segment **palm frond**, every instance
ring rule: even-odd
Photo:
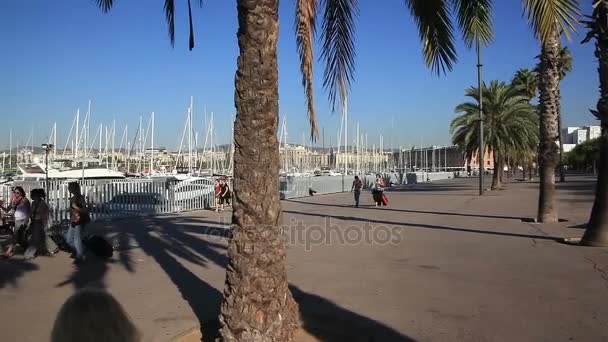
[[[308,114],[311,130],[311,139],[315,140],[318,132],[314,103],[313,82],[313,44],[316,31],[315,23],[317,7],[317,0],[298,0],[296,6],[295,24],[296,40],[300,61],[300,67],[302,75],[302,82],[307,98]]]
[[[164,8],[166,21],[167,21],[169,38],[170,40],[171,46],[174,47],[175,39],[175,5],[174,0],[165,0]]]
[[[335,111],[336,105],[336,100],[340,99],[340,104],[344,104],[354,72],[354,61],[355,57],[354,40],[355,18],[358,14],[358,9],[357,0],[324,0],[324,10],[322,30],[322,51],[321,56],[325,63],[324,79],[323,86],[328,91],[328,95],[332,106],[332,111]]]
[[[478,37],[481,44],[486,46],[490,44],[494,36],[492,24],[492,5],[491,0],[453,0],[456,7],[458,24],[462,32],[463,38],[466,45],[470,50]]]
[[[534,107],[528,103],[528,98],[516,87],[504,82],[492,81],[488,85],[482,84],[484,95],[483,103],[484,107],[484,122],[485,148],[489,151],[493,151],[502,158],[511,157],[518,155],[530,155],[538,143],[538,118],[534,111]],[[453,119],[450,128],[453,143],[459,146],[467,157],[475,155],[479,146],[478,136],[479,132],[479,104],[472,102],[465,102],[457,106],[455,111],[460,115]],[[476,100],[477,90],[474,86],[465,90],[467,96]]]
[[[536,37],[542,42],[547,41],[556,30],[563,33],[568,40],[572,40],[570,34],[576,32],[576,27],[580,24],[578,18],[580,14],[579,4],[578,0],[525,0],[524,5],[524,14],[527,14],[529,22],[533,30]]]
[[[417,25],[421,42],[423,46],[423,56],[428,67],[438,74],[445,73],[452,70],[454,62],[458,61],[454,44],[453,27],[451,22],[448,4],[447,0],[406,0],[406,3]]]
[[[194,34],[193,23],[191,7],[191,0],[188,0],[188,5],[189,25],[189,50],[191,51],[194,47]],[[200,4],[202,5],[202,0],[201,0]]]
[[[99,8],[105,13],[109,12],[111,9],[113,5],[113,0],[95,0],[96,3]]]

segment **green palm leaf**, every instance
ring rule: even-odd
[[[332,110],[335,110],[338,99],[342,105],[346,98],[354,72],[354,61],[355,57],[354,40],[354,20],[358,13],[357,0],[323,0],[324,4],[324,11],[322,29],[322,50],[321,57],[325,62],[325,69],[323,86],[328,91],[328,95],[332,106]]]
[[[547,41],[554,34],[555,29],[559,29],[566,37],[569,41],[571,38],[570,33],[576,32],[576,28],[579,24],[578,17],[580,17],[579,3],[578,0],[524,0],[524,13],[527,13],[529,22],[533,30],[536,37],[541,41]]]
[[[423,55],[426,63],[436,74],[445,73],[452,70],[454,62],[458,61],[454,44],[453,27],[451,22],[448,4],[447,0],[406,0],[406,4],[417,25],[421,42],[423,46]]]
[[[492,4],[491,0],[453,0],[456,7],[458,24],[462,32],[463,38],[466,45],[469,49],[472,47],[478,36],[481,44],[486,46],[490,44],[494,36],[492,24]]]
[[[504,161],[507,157],[514,158],[518,155],[530,155],[534,153],[535,147],[538,143],[538,117],[535,113],[533,106],[528,103],[528,98],[516,87],[503,82],[491,81],[489,85],[482,82],[484,113],[484,134],[486,138],[484,144],[485,150],[496,152]],[[459,104],[455,109],[456,113],[461,114],[451,121],[450,130],[452,137],[452,142],[460,147],[468,160],[475,156],[479,148],[478,136],[479,132],[478,117],[479,110],[478,99],[478,88],[470,87],[464,91],[467,97],[471,98],[476,102],[467,102]]]
[[[175,39],[175,0],[165,0],[163,8],[168,28],[168,33],[170,41],[172,47],[174,47]],[[191,7],[191,0],[187,0],[188,11],[189,29],[189,50],[193,50],[195,43],[194,36],[193,19]],[[96,5],[105,13],[111,10],[111,9],[114,4],[114,0],[95,0]],[[204,0],[199,0],[199,4],[202,8]]]
[[[300,61],[300,67],[302,75],[302,83],[307,97],[308,115],[311,128],[311,139],[315,139],[318,131],[314,106],[313,79],[313,45],[315,33],[315,23],[317,7],[317,0],[298,0],[296,6],[295,24],[296,40]]]

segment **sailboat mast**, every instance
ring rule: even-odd
[[[156,113],[152,112],[151,117],[152,124],[151,141],[151,148],[150,167],[149,172],[150,174],[154,174],[154,143],[155,123],[155,114]]]
[[[57,148],[57,124],[55,121],[53,131],[53,160],[57,159],[56,158]]]
[[[357,152],[356,150],[357,156],[357,161],[356,174],[359,174],[359,170],[361,159],[361,152],[359,149],[359,124],[357,121]]]
[[[126,173],[129,173],[130,171],[130,142],[128,138],[128,125],[125,125],[125,133],[127,148],[126,167],[127,165]]]
[[[191,95],[191,100],[189,109],[188,110],[188,171],[189,169],[188,174],[191,175],[192,171],[192,106],[193,98]]]
[[[9,168],[12,168],[12,128],[9,132]]]
[[[347,140],[348,132],[348,99],[347,96],[344,100],[343,108],[344,114],[343,112],[344,120],[344,145],[345,157],[344,174],[347,175],[348,173],[349,154],[348,153],[348,138]]]
[[[115,171],[116,170],[115,159],[115,119],[113,120],[112,131],[112,140],[111,144],[112,152],[111,156],[112,160],[112,167]]]
[[[78,151],[79,147],[78,144],[80,135],[79,132],[79,118],[80,112],[79,114],[79,109],[77,109],[76,118],[76,127],[75,142],[72,151],[73,149],[73,158],[77,158],[78,156]]]
[[[108,126],[106,126],[105,129],[105,138],[104,155],[106,163],[106,168],[109,169],[110,167],[110,163],[108,150],[109,146],[109,133],[111,133],[112,132],[108,132]]]
[[[88,109],[86,121],[86,125],[85,144],[85,149],[88,145],[89,141],[88,141],[90,138],[90,126],[91,108],[91,101],[89,98],[88,105]]]
[[[191,143],[190,138],[191,140],[190,134],[191,130],[190,130],[191,110],[191,108],[188,108],[187,120],[186,125],[188,152],[188,174],[190,173],[191,153]]]
[[[99,129],[99,142],[98,157],[100,160],[101,163],[102,161],[102,153],[101,155],[102,149],[102,142],[103,128],[103,124],[100,124]],[[106,129],[107,131],[107,128]]]

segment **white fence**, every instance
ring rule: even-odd
[[[89,207],[92,221],[141,216],[148,216],[173,213],[184,211],[204,209],[214,205],[214,179],[207,178],[181,181],[165,180],[131,179],[114,181],[94,180],[86,180],[80,183],[82,192],[86,199]],[[48,203],[51,209],[51,218],[53,222],[59,222],[69,219],[69,195],[67,181],[49,181],[49,189],[46,190]],[[6,201],[10,200],[12,187],[17,186],[23,187],[28,197],[31,190],[37,188],[45,188],[45,181],[28,181],[16,183],[10,186],[4,185],[0,186],[0,197]]]

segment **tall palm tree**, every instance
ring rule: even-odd
[[[589,29],[589,32],[583,42],[588,42],[592,39],[595,39],[595,55],[598,59],[599,69],[600,97],[595,110],[590,111],[601,123],[601,134],[599,138],[600,154],[598,166],[598,174],[595,198],[589,221],[581,242],[586,245],[599,246],[608,246],[608,20],[608,1],[604,0],[598,1],[594,0],[594,10],[592,15],[586,24]]]
[[[566,76],[566,75],[572,71],[572,63],[573,61],[572,56],[567,46],[560,48],[558,63],[559,77],[561,83]],[[560,182],[565,182],[565,172],[563,162],[564,151],[563,151],[562,128],[561,101],[557,101],[558,124],[558,128],[559,146],[560,150],[559,155],[559,168]],[[558,86],[556,90],[556,97],[561,100],[561,92]],[[540,74],[540,61],[534,69],[536,74]],[[540,55],[535,57],[540,59]]]
[[[515,158],[520,154],[529,153],[538,142],[538,120],[533,106],[528,103],[528,98],[521,93],[520,89],[504,82],[491,81],[489,86],[482,82],[484,97],[482,101],[484,108],[484,134],[486,138],[485,143],[487,150],[492,152],[494,163],[494,172],[491,189],[502,188],[501,170],[509,158]],[[468,102],[459,104],[454,111],[461,114],[452,121],[450,128],[453,143],[459,146],[469,161],[479,149],[478,142],[477,115],[479,111],[479,93],[477,87],[472,87],[465,90],[465,95],[478,102]]]
[[[220,317],[222,341],[290,341],[298,324],[297,306],[288,288],[286,272],[286,249],[280,235],[281,210],[278,185],[279,161],[277,132],[278,124],[278,75],[277,68],[278,0],[237,0],[239,57],[237,61],[235,103],[237,112],[234,131],[234,208],[232,218],[232,235],[228,248],[228,263]],[[308,114],[312,138],[316,138],[317,128],[313,96],[313,45],[318,12],[322,15],[322,47],[321,58],[325,63],[323,83],[334,108],[345,102],[354,70],[354,19],[358,13],[357,0],[297,0],[295,22],[302,80],[308,103]],[[458,24],[465,38],[476,35],[483,40],[491,30],[488,0],[405,0],[406,6],[413,17],[418,30],[425,62],[436,74],[451,70],[457,58],[451,13],[453,9],[457,14]],[[174,45],[175,0],[164,0],[164,8],[171,44]],[[191,1],[187,0],[190,29],[189,49],[194,47]],[[95,0],[102,11],[110,11],[113,0]]]
[[[538,221],[548,223],[558,221],[555,188],[555,170],[559,161],[559,148],[557,144],[559,137],[559,119],[558,112],[559,108],[560,54],[560,39],[562,33],[569,39],[570,35],[578,24],[579,9],[577,0],[525,0],[525,10],[534,33],[541,45],[539,81],[539,94],[540,138],[538,158],[540,175],[540,189],[538,209]]]
[[[529,102],[535,97],[538,89],[538,78],[537,73],[526,68],[520,68],[516,73],[511,83],[518,89],[527,97]]]
[[[479,196],[483,195],[485,186],[484,181],[485,155],[484,130],[483,123],[484,121],[482,84],[483,80],[482,75],[482,71],[483,65],[481,59],[481,50],[483,46],[488,46],[493,38],[493,31],[491,25],[492,4],[490,0],[467,1],[457,0],[456,3],[459,8],[459,26],[463,28],[465,45],[470,49],[475,45],[477,56],[477,76],[479,112],[478,119],[478,143],[479,149],[478,153],[479,169]],[[463,20],[468,18],[468,22]]]

